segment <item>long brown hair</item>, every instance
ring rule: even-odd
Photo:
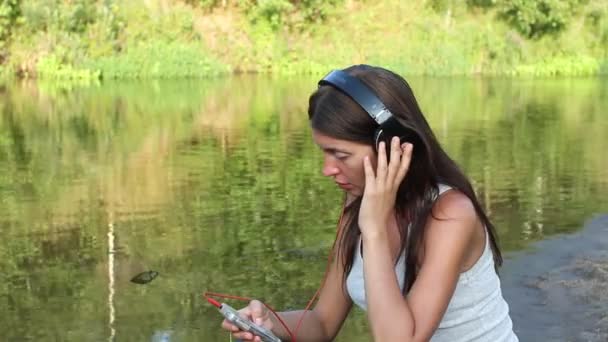
[[[495,230],[481,206],[468,179],[456,164],[441,147],[419,107],[412,90],[406,81],[400,76],[386,69],[365,65],[355,65],[343,70],[352,76],[356,77],[371,89],[402,124],[414,130],[420,140],[414,150],[408,173],[398,190],[395,207],[401,240],[400,253],[406,252],[405,260],[406,264],[404,294],[410,290],[417,276],[417,265],[425,233],[425,226],[428,216],[432,214],[432,206],[438,194],[438,184],[445,184],[465,194],[472,202],[478,216],[487,229],[496,267],[502,265],[502,258],[497,241]],[[356,102],[336,88],[326,85],[320,87],[310,96],[308,113],[311,127],[325,135],[339,139],[373,145],[373,137],[378,125]],[[360,196],[344,208],[346,221],[341,233],[337,237],[337,257],[341,259],[344,267],[343,282],[352,268],[356,248],[360,234],[357,220],[361,202]]]

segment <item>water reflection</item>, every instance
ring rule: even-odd
[[[199,297],[206,289],[261,298],[277,308],[303,307],[322,278],[325,254],[333,239],[341,193],[320,175],[320,155],[310,140],[306,116],[307,97],[314,87],[316,78],[271,80],[257,76],[200,82],[120,83],[73,89],[64,85],[23,83],[7,85],[0,100],[0,251],[2,314],[7,339],[66,340],[220,340],[228,337],[218,330],[219,315]],[[509,250],[523,249],[528,243],[558,233],[576,231],[591,214],[608,210],[604,195],[608,187],[608,121],[601,109],[608,105],[606,79],[539,80],[425,79],[410,80],[440,141],[469,174],[499,232],[503,247]],[[339,338],[345,341],[369,341],[364,315],[355,311]],[[136,286],[129,281],[133,275],[152,268],[163,274],[146,286]]]
[[[116,334],[116,330],[114,326],[115,320],[115,306],[114,302],[115,288],[115,275],[114,270],[115,250],[114,243],[115,239],[114,232],[114,226],[111,221],[108,225],[108,293],[108,312],[109,316],[108,321],[108,326],[110,333],[108,340],[110,341],[114,341]]]

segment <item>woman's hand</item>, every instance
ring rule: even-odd
[[[263,305],[263,303],[257,300],[252,300],[248,305],[248,306],[238,311],[241,317],[245,318],[269,330],[272,330],[273,324],[271,319],[269,310]],[[225,319],[221,324],[222,328],[231,332],[233,337],[240,340],[245,341],[262,342],[261,338],[252,334],[251,332],[246,332],[241,330],[235,325]]]
[[[398,137],[393,137],[391,141],[390,158],[390,163],[387,163],[386,149],[384,141],[379,143],[378,152],[377,170],[374,172],[370,159],[367,155],[364,159],[365,186],[359,214],[358,222],[363,236],[373,236],[376,234],[385,234],[388,221],[394,210],[397,191],[408,170],[412,156],[413,146],[411,143],[405,143],[400,146]]]

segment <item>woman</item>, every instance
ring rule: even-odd
[[[374,341],[517,341],[508,312],[508,306],[502,296],[496,268],[502,263],[494,229],[481,207],[469,181],[441,147],[424,117],[410,88],[405,80],[391,71],[376,67],[358,65],[331,73],[319,82],[319,88],[310,96],[308,112],[314,140],[324,154],[323,174],[333,179],[346,193],[343,215],[333,253],[334,257],[328,269],[316,306],[305,313],[301,327],[297,332],[297,341],[330,341],[335,337],[354,303],[367,311]],[[258,301],[253,301],[241,311],[242,315],[271,330],[285,341],[290,335],[273,315]],[[291,311],[278,313],[292,332],[304,311]],[[248,341],[261,341],[248,332],[243,332],[225,320],[221,327],[233,332],[233,336]]]

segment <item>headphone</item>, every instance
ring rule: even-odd
[[[319,86],[330,85],[339,90],[348,96],[363,108],[374,121],[379,125],[374,134],[374,146],[377,152],[380,141],[385,141],[386,148],[390,148],[390,139],[394,136],[398,136],[402,144],[404,141],[412,142],[417,139],[418,135],[413,130],[402,125],[372,90],[357,78],[341,70],[333,70],[317,83]]]

